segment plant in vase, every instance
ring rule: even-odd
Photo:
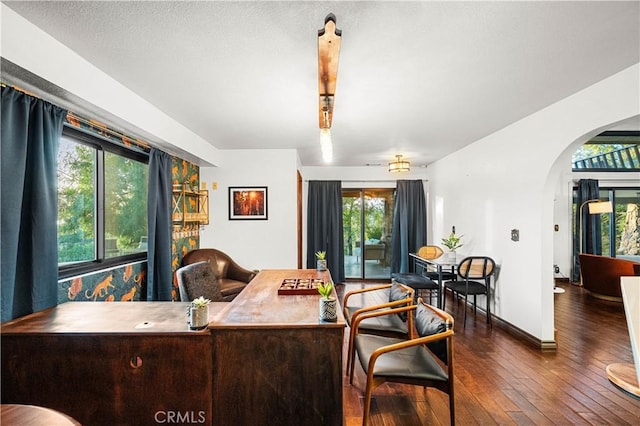
[[[326,253],[326,251],[316,251],[315,254],[317,261],[317,270],[322,271],[326,270],[327,268]]]
[[[208,325],[208,306],[210,302],[210,299],[206,299],[201,295],[200,297],[193,300],[190,305],[188,315],[189,313],[189,323],[190,329],[195,330],[206,328]]]
[[[330,280],[329,282],[318,284],[318,291],[322,297],[320,298],[319,303],[319,314],[320,320],[333,322],[337,321],[337,303],[336,298],[332,296],[333,284]]]
[[[449,251],[448,255],[450,260],[455,260],[455,253],[457,249],[463,246],[461,240],[463,235],[458,236],[452,231],[450,235],[446,238],[442,238],[442,243]]]

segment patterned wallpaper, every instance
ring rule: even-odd
[[[141,293],[146,292],[146,285],[147,261],[141,261],[59,281],[58,292],[58,304],[70,301],[139,301]],[[173,300],[179,300],[179,293],[175,276],[175,271],[179,266],[183,256],[189,251],[199,247],[199,226],[195,224],[180,224],[173,227],[172,257],[173,284],[172,295]],[[107,138],[112,141],[134,149],[143,150],[147,149],[148,145],[141,141],[121,135],[108,129],[100,123],[79,119],[71,114],[67,118],[67,124],[71,125]],[[174,185],[187,182],[196,189],[199,185],[199,167],[185,160],[173,156],[172,167],[172,176]],[[188,206],[187,210],[193,211],[196,206]]]

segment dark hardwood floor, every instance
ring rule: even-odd
[[[640,425],[640,401],[614,386],[607,378],[605,369],[608,364],[620,362],[633,363],[628,331],[622,304],[594,299],[580,287],[561,282],[557,284],[567,292],[555,295],[555,319],[558,347],[556,351],[544,352],[495,325],[491,330],[486,324],[484,315],[479,312],[475,320],[472,311],[468,312],[467,327],[463,329],[461,320],[455,324],[455,387],[456,423],[460,425]],[[371,425],[449,425],[448,396],[438,390],[397,384],[383,384],[373,391]],[[365,376],[357,361],[353,386],[345,375],[343,389],[345,426],[358,425],[362,423]],[[463,305],[447,299],[447,310],[457,318],[461,318]],[[362,285],[349,283],[338,288],[340,296],[352,286]],[[345,338],[351,331],[347,328]]]

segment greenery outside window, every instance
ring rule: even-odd
[[[146,258],[148,160],[148,156],[76,129],[65,126],[58,154],[58,241],[59,275],[65,277],[131,261]]]

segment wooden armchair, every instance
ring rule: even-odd
[[[361,365],[367,376],[365,390],[363,426],[369,422],[371,397],[374,388],[385,382],[392,382],[436,388],[449,395],[450,421],[451,425],[455,424],[454,386],[453,330],[454,320],[450,314],[424,303],[420,298],[417,305],[406,306],[383,311],[376,311],[365,314],[357,318],[352,331],[355,335],[354,346]],[[396,315],[400,312],[409,312],[415,310],[415,332],[410,339],[400,339],[373,335],[361,334],[356,326],[358,322],[370,317],[388,315]],[[353,383],[353,371],[350,371],[350,383]]]
[[[351,328],[348,348],[347,371],[353,371],[354,357],[353,339],[355,334],[353,331],[354,327],[358,327],[361,333],[374,334],[383,336],[407,338],[413,326],[412,312],[385,316],[368,318],[363,321],[357,321],[357,318],[369,312],[380,310],[387,310],[391,308],[410,305],[414,299],[414,289],[400,283],[392,283],[364,288],[351,291],[345,294],[343,302],[343,312],[347,323]],[[357,299],[356,306],[348,304],[349,302]],[[356,320],[358,325],[353,325]]]

